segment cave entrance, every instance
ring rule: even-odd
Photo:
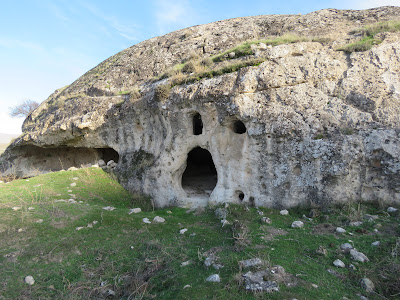
[[[200,194],[204,195],[205,194],[209,196],[211,194],[217,183],[217,173],[210,151],[197,147],[192,150],[188,153],[187,160],[187,165],[185,170],[182,176],[182,186],[185,191],[189,194]]]

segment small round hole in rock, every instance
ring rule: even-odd
[[[232,129],[235,133],[242,134],[246,132],[246,128],[245,124],[241,121],[239,120],[235,120],[237,121],[234,121],[232,125]]]
[[[244,193],[240,191],[238,191],[236,192],[240,201],[243,201],[244,197]]]

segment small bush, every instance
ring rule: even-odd
[[[169,86],[171,85],[164,84],[160,84],[162,85],[158,85],[155,89],[155,99],[160,102],[164,101],[165,100],[169,97],[171,87]]]
[[[361,52],[369,50],[375,45],[379,44],[383,41],[375,38],[376,34],[384,32],[395,32],[400,31],[400,21],[387,21],[385,22],[381,22],[366,26],[360,29],[357,29],[350,32],[352,34],[362,34],[363,38],[357,42],[348,44],[337,49],[339,51],[343,51],[348,53],[357,52]]]
[[[369,37],[366,37],[361,40],[354,43],[348,44],[337,49],[339,51],[343,51],[348,53],[357,52],[361,52],[369,50],[375,45],[380,44],[382,41]]]

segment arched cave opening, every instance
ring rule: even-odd
[[[184,190],[188,193],[195,194],[206,194],[210,195],[217,183],[218,178],[217,173],[211,154],[208,150],[198,147],[192,150],[188,153],[187,160],[187,165],[185,170],[182,176],[182,186]]]
[[[119,159],[119,155],[117,151],[116,151],[112,148],[97,148],[98,153],[101,159],[103,159],[106,163],[111,160],[112,160],[116,163],[118,163]]]
[[[203,130],[203,124],[201,116],[199,113],[196,113],[193,117],[193,134],[196,135],[201,135]]]
[[[246,133],[247,130],[245,125],[242,121],[238,120],[237,120],[232,123],[232,129],[235,133],[242,134]]]

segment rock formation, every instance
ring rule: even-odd
[[[303,15],[274,15],[238,18],[192,27],[139,43],[109,58],[66,87],[56,91],[25,120],[22,134],[2,155],[2,173],[27,177],[38,173],[92,164],[102,159],[108,166],[124,187],[134,193],[142,193],[151,196],[157,206],[202,206],[212,203],[230,202],[281,208],[303,205],[323,206],[349,201],[381,201],[400,204],[400,32],[382,32],[373,37],[380,41],[369,50],[358,52],[337,51],[341,46],[362,39],[360,28],[366,25],[399,18],[400,7],[383,7],[359,11],[327,9]],[[246,51],[233,47],[255,40],[247,46]],[[289,42],[275,42],[290,33]]]

